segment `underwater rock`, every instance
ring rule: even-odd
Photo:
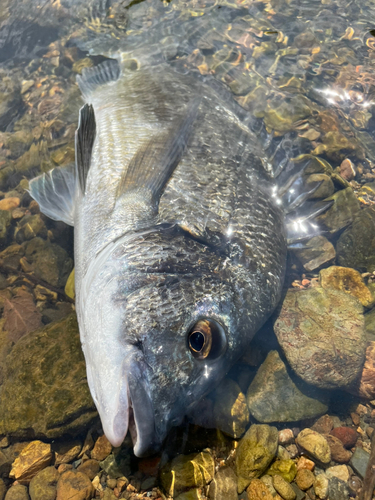
[[[73,461],[79,454],[81,450],[82,446],[80,441],[67,442],[65,441],[61,443],[57,443],[53,448],[55,455],[55,460],[54,464],[57,468],[60,464],[65,464]]]
[[[361,397],[368,399],[375,399],[375,342],[373,341],[368,343],[365,356],[365,361],[360,377],[350,389],[350,392],[353,392]]]
[[[54,466],[50,466],[42,470],[35,476],[32,479],[29,486],[29,493],[32,500],[55,500],[56,496],[56,486],[60,475]]]
[[[314,484],[314,491],[316,495],[318,498],[323,500],[327,498],[328,494],[329,484],[329,480],[326,475],[323,473],[318,475],[315,479]]]
[[[99,437],[96,441],[93,449],[91,452],[91,458],[98,461],[102,461],[106,459],[110,454],[112,451],[112,446],[104,434],[103,435]]]
[[[304,96],[298,95],[287,102],[285,99],[280,105],[275,105],[281,101],[274,101],[270,103],[265,111],[264,122],[267,128],[267,129],[276,131],[277,133],[282,134],[292,129],[295,122],[311,115],[311,102]]]
[[[335,191],[333,183],[331,179],[328,175],[324,174],[313,174],[306,178],[306,185],[311,188],[318,183],[321,183],[314,192],[310,194],[309,199],[319,199],[326,198],[332,195]],[[308,186],[311,184],[313,186]]]
[[[329,445],[325,437],[309,428],[304,428],[298,435],[296,439],[297,445],[305,451],[308,455],[322,464],[329,464],[331,458],[331,454],[330,450]]]
[[[352,467],[360,477],[364,478],[369,460],[370,460],[370,454],[363,449],[359,447],[357,447],[351,458],[350,463]]]
[[[99,463],[97,460],[92,459],[88,459],[82,463],[77,467],[77,471],[81,472],[87,475],[91,481],[93,480],[95,476],[99,473],[100,468]]]
[[[15,234],[15,238],[16,242],[20,244],[37,236],[43,238],[47,238],[47,229],[43,220],[40,214],[32,215],[25,216],[20,220],[19,226],[16,230]]]
[[[290,459],[283,459],[281,460],[277,460],[271,464],[266,473],[267,475],[271,476],[278,475],[284,478],[288,482],[292,482],[295,477],[297,473],[297,467],[294,461]]]
[[[304,491],[307,490],[313,485],[315,478],[314,473],[307,469],[300,469],[297,473],[296,477],[296,481],[297,485],[300,489]]]
[[[246,398],[237,383],[227,377],[214,392],[214,414],[215,426],[223,432],[236,439],[240,438],[244,433],[248,426],[249,422],[249,410],[246,402]]]
[[[345,449],[342,443],[339,439],[332,435],[325,435],[326,441],[327,441],[331,451],[331,456],[334,461],[341,464],[344,464],[349,462],[352,455],[351,452]]]
[[[24,256],[24,248],[20,245],[16,244],[12,244],[5,249],[0,253],[0,259],[5,266],[10,267],[15,269],[19,268],[20,263],[20,259]]]
[[[12,219],[11,214],[9,211],[5,210],[0,210],[0,246],[4,246],[8,240],[11,221]]]
[[[252,479],[246,491],[248,500],[273,500],[274,496],[270,493],[269,489],[263,481],[259,479]],[[238,495],[235,496],[238,498]]]
[[[371,272],[375,271],[375,209],[367,206],[356,215],[351,226],[345,230],[339,238],[336,246],[337,252],[337,263],[341,266],[354,268],[360,272]]]
[[[336,290],[349,294],[357,298],[364,307],[369,307],[374,304],[374,299],[368,287],[364,283],[362,278],[359,272],[351,268],[336,266],[332,266],[326,269],[322,269],[319,274],[320,285],[325,289]]]
[[[47,467],[51,463],[53,456],[52,457],[51,445],[42,442],[38,440],[29,443],[21,452],[12,464],[12,468],[9,475],[10,477],[15,479],[22,484],[28,484],[37,473]]]
[[[73,267],[73,262],[64,249],[56,244],[46,241],[39,237],[36,237],[25,244],[25,255],[28,261],[32,264],[35,276],[48,283],[54,286],[63,288]]]
[[[236,453],[236,469],[238,480],[238,493],[242,493],[250,483],[251,479],[258,478],[267,468],[276,455],[278,444],[278,433],[277,428],[266,425],[261,425],[253,424],[248,430],[244,436],[239,442]]]
[[[347,482],[349,479],[350,475],[349,470],[347,465],[338,465],[330,467],[325,471],[325,472],[328,478],[335,477],[341,480],[342,481]]]
[[[0,210],[6,210],[10,211],[18,207],[20,203],[20,199],[16,197],[8,197],[10,198],[5,198],[1,200],[0,201]]]
[[[280,495],[284,500],[295,500],[296,498],[296,494],[292,487],[290,485],[284,478],[279,475],[275,475],[273,478],[273,485],[275,489]]]
[[[0,100],[0,131],[5,131],[8,126],[17,115],[22,111],[23,105],[22,99],[19,90],[10,88],[4,90],[1,85]]]
[[[317,218],[317,222],[322,224],[332,235],[352,223],[355,217],[360,210],[360,205],[351,187],[338,191],[325,200],[333,202],[332,206],[324,213]]]
[[[335,249],[331,242],[321,235],[312,238],[305,243],[303,249],[292,249],[293,252],[297,257],[306,271],[310,272],[320,268],[322,266],[335,259],[336,255]]]
[[[349,427],[336,427],[330,431],[330,434],[334,436],[340,440],[346,448],[349,448],[354,447],[359,436],[358,432],[354,429]]]
[[[4,362],[4,382],[0,395],[0,435],[9,435],[17,437],[26,438],[30,435],[37,437],[57,438],[65,434],[76,435],[83,431],[96,417],[97,413],[87,385],[85,364],[81,348],[76,317],[72,314],[60,322],[49,325],[40,330],[28,334],[18,341]]]
[[[19,484],[15,484],[11,486],[11,487],[7,492],[5,496],[5,500],[30,500],[29,494],[26,486]]]
[[[347,158],[341,162],[339,169],[340,176],[344,179],[348,181],[351,181],[356,176],[356,172],[355,167],[351,160]]]
[[[57,493],[56,500],[65,500],[69,499],[80,500],[90,500],[92,497],[94,492],[94,488],[90,480],[86,475],[81,472],[71,470],[66,472],[62,474],[57,483]]]
[[[8,338],[13,342],[17,342],[26,334],[36,330],[41,327],[41,315],[34,302],[33,295],[21,288],[17,291],[16,295],[9,300],[5,300],[4,307],[4,328],[8,333]]]
[[[348,500],[349,498],[349,489],[346,483],[336,477],[330,477],[329,480],[328,496],[329,500]]]
[[[206,452],[201,452],[197,454],[179,455],[161,469],[160,476],[160,482],[162,487],[169,496],[175,497],[187,490],[195,488],[200,488],[205,486],[212,481],[215,473],[215,465],[212,455]]]
[[[268,355],[264,363],[262,364],[249,388],[246,396],[248,405],[250,412],[255,418],[261,422],[283,422],[296,421],[301,419],[315,417],[327,411],[327,406],[321,402],[303,394],[294,383],[290,377],[284,364],[277,351],[271,351]]]
[[[333,426],[333,421],[331,417],[327,414],[322,416],[314,423],[314,425],[310,427],[315,431],[320,433],[321,434],[327,434],[332,430]]]
[[[361,371],[364,361],[366,345],[363,310],[357,299],[346,293],[334,290],[327,290],[317,287],[306,290],[296,290],[288,291],[283,302],[280,313],[274,325],[275,333],[291,367],[304,381],[321,388],[332,388],[349,386]]]
[[[219,469],[216,473],[211,483],[210,482],[208,497],[211,500],[238,500],[237,487],[237,479],[236,475],[233,470],[229,467],[226,466]]]

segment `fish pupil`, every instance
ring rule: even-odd
[[[201,351],[204,345],[205,341],[204,335],[201,332],[195,331],[190,336],[189,340],[190,346],[194,351],[199,352]]]

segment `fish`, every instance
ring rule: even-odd
[[[196,407],[204,396],[220,383],[229,370],[250,347],[252,338],[273,312],[281,297],[285,272],[288,243],[298,241],[300,232],[295,227],[302,226],[323,210],[324,206],[308,210],[298,219],[295,211],[304,204],[312,190],[305,190],[300,173],[281,184],[270,170],[262,143],[246,122],[243,111],[228,94],[188,72],[179,72],[162,60],[152,63],[144,50],[114,57],[84,71],[77,79],[85,104],[81,107],[76,135],[76,161],[74,165],[56,168],[30,181],[30,193],[46,216],[74,226],[74,244],[76,308],[82,347],[85,358],[88,384],[106,435],[113,446],[120,446],[129,430],[136,457],[146,456],[159,451],[171,428],[180,424],[187,413]]]

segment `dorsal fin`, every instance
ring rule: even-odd
[[[82,71],[82,75],[77,75],[77,82],[82,93],[86,100],[89,100],[90,96],[94,90],[101,86],[118,79],[121,73],[120,66],[117,60],[111,59],[104,62],[93,68],[86,68]]]
[[[76,154],[76,163],[79,181],[82,193],[85,195],[86,181],[91,162],[92,150],[96,134],[96,124],[94,111],[92,105],[85,104],[80,111],[78,128],[77,128],[75,140]]]

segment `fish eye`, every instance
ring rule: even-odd
[[[194,358],[201,360],[212,359],[217,358],[224,350],[226,346],[226,338],[223,327],[218,323],[211,319],[200,319],[190,329],[188,335],[188,346]]]

